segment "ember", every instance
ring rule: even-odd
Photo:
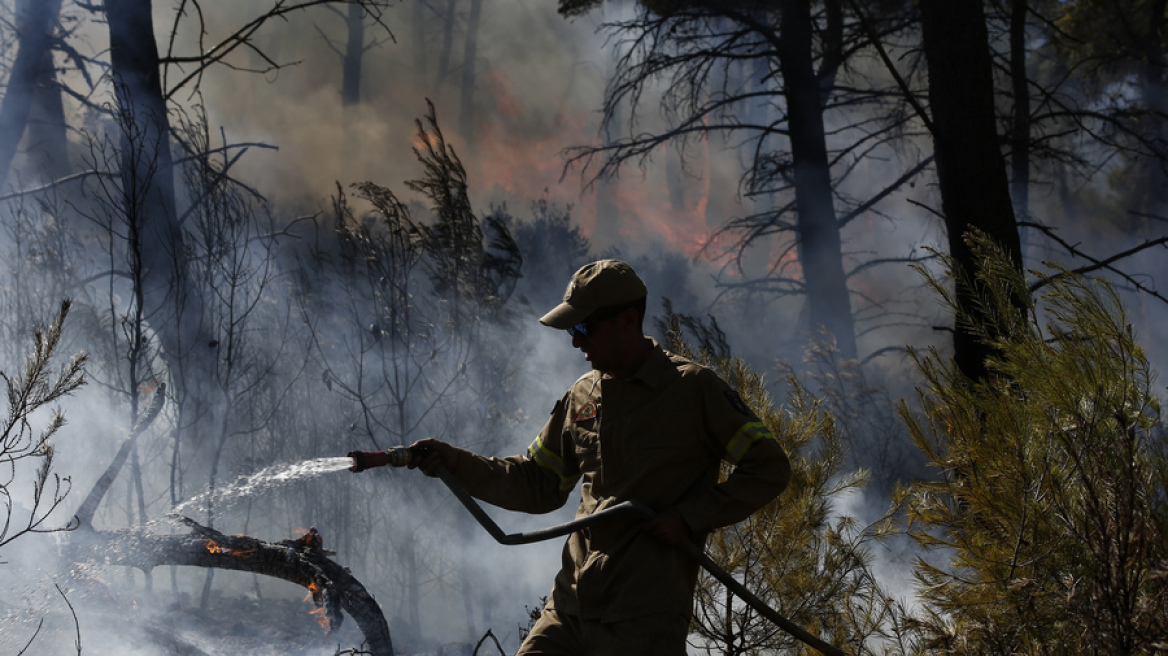
[[[303,601],[306,602],[312,599],[317,599],[321,589],[319,585],[312,581],[310,581],[306,586],[309,591],[309,593],[304,597]]]
[[[206,547],[209,552],[215,554],[223,553],[227,555],[240,556],[252,553],[255,551],[253,550],[239,550],[223,546],[214,540],[208,539]]]

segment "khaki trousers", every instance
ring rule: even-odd
[[[597,620],[582,620],[576,616],[568,614],[561,615],[554,610],[544,609],[540,617],[519,649],[516,656],[685,656],[689,622],[689,617],[677,614],[655,614],[617,622],[601,622]]]

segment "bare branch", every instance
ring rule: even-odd
[[[1061,278],[1071,275],[1081,275],[1102,269],[1114,273],[1132,285],[1138,290],[1162,301],[1168,303],[1168,298],[1156,290],[1139,281],[1135,277],[1112,266],[1116,262],[1151,248],[1168,244],[1168,236],[1147,240],[1142,243],[1103,259],[1097,259],[1085,253],[1075,245],[1068,242],[1055,234],[1056,229],[1039,223],[1029,222],[1020,222],[1018,226],[1034,228],[1045,234],[1065,249],[1071,255],[1088,260],[1091,264],[1041,278],[1028,287],[1032,293]]]

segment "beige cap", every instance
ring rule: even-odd
[[[566,290],[563,302],[541,318],[539,322],[548,327],[566,330],[582,322],[598,309],[622,306],[646,297],[648,289],[629,264],[610,258],[585,265],[574,274]]]

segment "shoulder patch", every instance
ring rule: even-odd
[[[730,404],[738,411],[743,414],[748,415],[754,414],[753,413],[736,390],[727,390],[726,396]]]
[[[574,424],[594,419],[598,416],[598,408],[595,402],[590,402],[581,407],[573,419]]]

